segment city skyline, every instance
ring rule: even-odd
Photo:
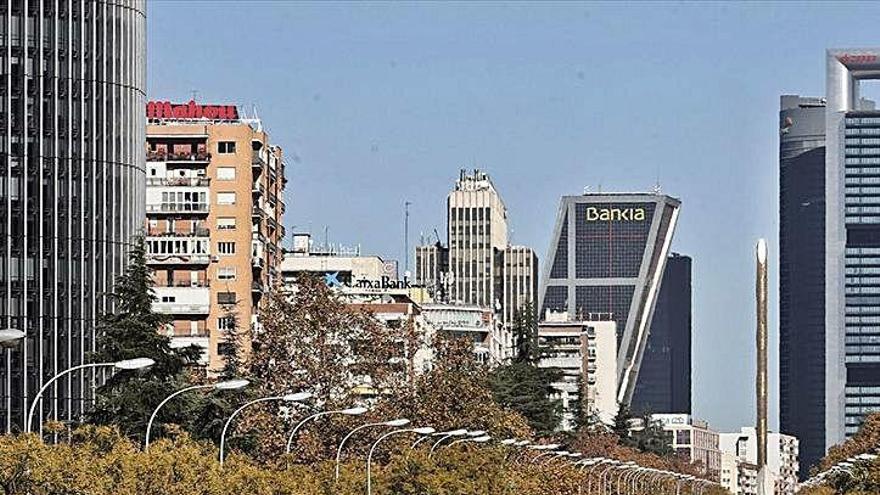
[[[238,101],[245,111],[257,97],[257,110],[292,156],[287,226],[316,233],[329,224],[330,239],[362,244],[365,251],[403,260],[403,202],[412,201],[410,247],[417,244],[419,232],[442,226],[442,197],[459,167],[486,169],[504,193],[512,219],[512,242],[534,246],[540,259],[546,255],[556,197],[580,193],[582,188],[648,191],[659,181],[664,192],[683,199],[682,219],[672,249],[694,255],[694,413],[726,431],[752,421],[751,366],[732,378],[712,363],[751,351],[751,243],[764,235],[771,241],[771,429],[778,425],[777,162],[776,113],[780,94],[823,95],[824,49],[836,46],[871,46],[869,5],[854,12],[819,6],[792,9],[785,6],[727,5],[701,11],[645,5],[636,18],[625,16],[626,6],[571,6],[527,12],[512,6],[500,10],[471,5],[458,13],[440,6],[388,10],[379,6],[317,9],[312,4],[289,10],[270,3],[259,9],[195,7],[158,3],[151,5],[149,97],[186,100],[196,88],[199,101]],[[257,61],[238,55],[247,43],[232,42],[232,34],[206,32],[231,12],[257,28],[236,38],[270,32],[282,38],[281,46],[297,46],[263,78],[244,80],[256,73]],[[221,64],[196,64],[173,56],[173,51],[204,48],[208,39],[225,47]],[[639,112],[621,111],[615,102],[628,102]],[[281,28],[291,23],[299,27],[288,34]],[[662,36],[663,47],[651,42]]]

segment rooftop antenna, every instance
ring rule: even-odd
[[[405,260],[404,273],[409,272],[409,255],[408,240],[409,218],[409,207],[412,203],[406,199],[405,204],[405,211],[404,234],[404,242]]]
[[[192,97],[192,101],[196,101],[197,99],[198,94],[198,90],[192,89],[194,90],[191,90]]]
[[[262,132],[263,128],[262,127],[262,123],[259,117],[256,105],[252,103],[253,118],[256,122],[257,126],[257,130],[258,132]]]
[[[587,185],[586,184],[583,188],[583,194],[585,195],[589,194],[591,190],[591,186]]]

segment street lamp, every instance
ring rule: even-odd
[[[439,435],[440,437],[432,446],[429,453],[429,458],[442,442],[454,436],[460,436],[469,435],[468,430],[464,429],[458,429],[439,433],[434,435]],[[417,445],[414,442],[413,446]]]
[[[377,446],[385,439],[393,435],[405,433],[415,433],[421,435],[428,435],[437,431],[431,427],[419,427],[421,428],[403,429],[394,430],[379,437],[369,450],[366,464],[367,470],[367,495],[372,495],[371,482],[371,462],[372,456]]]
[[[15,346],[18,342],[20,340],[24,338],[26,334],[22,331],[17,329],[11,328],[6,328],[4,329],[0,329],[0,347],[6,348],[10,348]]]
[[[492,438],[488,435],[484,435],[482,436],[465,438],[456,440],[450,443],[447,447],[448,449],[459,443],[465,442],[484,443],[490,440]]]
[[[410,423],[409,419],[401,418],[385,422],[364,424],[352,430],[343,438],[338,447],[336,458],[335,480],[337,483],[340,475],[340,463],[342,450],[346,441],[357,432],[366,428],[383,426],[392,427],[399,427],[404,426]]]
[[[458,429],[456,430],[452,430],[434,433],[430,435],[421,436],[421,437],[414,441],[410,448],[414,449],[419,443],[432,437],[442,437],[437,442],[441,442],[448,438],[452,436],[457,436],[466,435],[469,431],[465,429]]]
[[[196,385],[184,388],[173,393],[166,397],[154,410],[148,422],[146,430],[144,449],[146,452],[149,448],[151,435],[151,430],[152,424],[161,408],[168,402],[175,397],[186,392],[201,389],[228,390],[240,389],[251,383],[247,380],[242,379],[240,380],[232,380],[220,382],[213,384]]]
[[[120,370],[137,370],[146,368],[151,366],[156,362],[152,359],[148,358],[138,358],[134,359],[124,360],[108,363],[90,363],[78,365],[67,369],[59,373],[47,381],[45,383],[35,395],[26,420],[26,432],[31,432],[31,426],[33,418],[37,405],[41,399],[43,394],[48,387],[58,379],[74,371],[88,368],[111,367]]]
[[[309,421],[321,417],[336,414],[355,416],[360,415],[367,412],[367,408],[358,406],[339,410],[319,412],[306,417],[296,425],[290,434],[286,446],[286,452],[287,454],[291,453],[293,441],[297,433],[303,425],[304,425]]]
[[[308,392],[300,392],[298,393],[288,394],[281,396],[273,396],[256,399],[246,403],[233,412],[227,420],[221,433],[219,457],[219,461],[222,468],[225,457],[224,452],[226,432],[232,421],[242,410],[251,405],[263,402],[280,400],[287,402],[297,402],[309,399],[313,395]]]

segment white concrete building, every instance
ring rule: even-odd
[[[793,495],[797,486],[799,465],[799,447],[797,438],[792,436],[778,433],[769,433],[767,451],[767,471],[775,488],[775,495]],[[756,431],[754,427],[743,427],[739,433],[720,433],[720,448],[726,454],[735,458],[737,463],[752,466],[757,470],[757,446]],[[727,488],[734,494],[747,494],[752,493],[742,480],[731,480]],[[742,473],[744,469],[739,467],[738,471]]]
[[[702,467],[703,475],[710,479],[715,480],[719,479],[722,467],[721,451],[719,447],[719,433],[711,429],[706,421],[696,419],[688,414],[652,414],[651,421],[660,423],[664,430],[671,433],[671,445],[675,452],[685,457],[692,463],[697,463]]]
[[[553,385],[557,392],[554,397],[563,402],[563,416],[561,429],[568,430],[572,428],[574,417],[572,409],[575,402],[582,400],[580,395],[586,390],[586,400],[582,404],[587,415],[594,415],[605,424],[612,424],[617,413],[617,349],[616,326],[615,321],[570,321],[566,312],[556,313],[548,313],[544,321],[539,323],[539,337],[541,344],[549,349],[549,355],[540,360],[539,366],[543,368],[559,368],[563,374],[562,379]]]

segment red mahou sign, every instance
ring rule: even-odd
[[[876,63],[878,58],[877,54],[844,54],[837,57],[840,62],[844,64],[865,64]]]
[[[151,101],[147,103],[146,110],[146,115],[148,119],[197,119],[220,120],[238,120],[237,106],[231,105],[203,105],[197,104],[192,100],[186,104],[176,104],[168,102]]]

